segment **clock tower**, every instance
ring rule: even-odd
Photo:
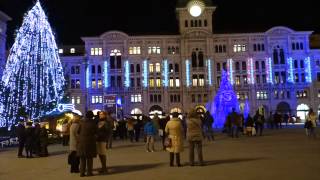
[[[179,22],[179,28],[180,34],[183,34],[189,31],[193,31],[202,30],[206,31],[212,34],[213,33],[212,26],[212,16],[216,8],[213,4],[211,0],[178,0],[177,7],[176,9]]]

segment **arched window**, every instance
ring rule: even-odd
[[[101,74],[102,73],[102,69],[100,65],[98,65],[98,74]]]
[[[255,43],[253,46],[254,51],[257,51],[257,45]]]
[[[242,70],[247,70],[247,68],[246,61],[243,61],[242,64]]]
[[[215,45],[215,52],[218,53],[218,45]]]
[[[296,60],[294,60],[294,68],[297,69],[298,67],[298,61]]]
[[[197,57],[196,52],[192,52],[192,67],[197,67]]]
[[[90,66],[92,67],[91,72],[93,74],[95,74],[95,65]]]
[[[217,71],[221,71],[221,67],[220,63],[217,63]]]
[[[203,21],[199,20],[199,27],[202,27],[202,22]]]
[[[140,71],[140,64],[137,64],[136,67],[136,72],[139,73]]]
[[[225,61],[223,64],[223,70],[227,71],[227,65]]]
[[[173,64],[169,64],[169,72],[173,72],[174,71],[173,68]]]
[[[274,64],[279,64],[278,53],[279,52],[275,49],[274,48],[273,54],[273,58]]]
[[[266,61],[262,61],[261,64],[263,70],[265,70],[266,67],[265,62]]]
[[[120,69],[122,68],[121,55],[122,55],[120,51],[116,49],[115,49],[111,51],[110,56],[110,69],[116,69],[114,68]]]
[[[284,50],[282,49],[280,49],[280,64],[285,64],[285,59]]]
[[[194,23],[192,19],[191,22],[191,27],[194,27]]]
[[[179,72],[179,64],[176,63],[175,66],[175,72]]]
[[[207,20],[204,20],[204,26],[207,27]]]
[[[261,45],[259,43],[257,46],[257,50],[260,51],[261,51]]]
[[[240,69],[240,63],[238,62],[236,62],[236,71],[239,71]]]
[[[223,52],[226,52],[226,45],[223,45]]]
[[[188,20],[185,20],[185,27],[188,27]]]
[[[175,47],[170,48],[172,49],[172,54],[175,54],[176,50]]]
[[[292,43],[292,50],[295,50],[296,49],[295,44],[296,43]]]
[[[204,67],[204,56],[202,51],[200,51],[198,55],[199,65],[199,67]]]
[[[264,44],[261,44],[261,51],[265,51],[265,47]]]
[[[219,53],[222,53],[222,47],[223,46],[219,45]]]
[[[259,65],[259,61],[257,61],[255,62],[256,70],[259,70],[260,69]]]
[[[197,27],[198,27],[198,21],[196,20],[193,22],[195,23],[194,26]]]
[[[172,54],[172,50],[171,47],[168,47],[168,54]]]
[[[180,51],[179,47],[176,47],[176,53],[179,54],[180,52]]]
[[[304,68],[304,61],[302,60],[300,60],[300,68]]]
[[[134,64],[130,64],[130,73],[134,73]]]
[[[71,68],[71,74],[75,74],[75,67],[73,65]]]
[[[299,42],[295,43],[296,49],[297,50],[301,49],[299,47],[299,43],[297,43]]]
[[[300,46],[300,50],[303,50],[304,49],[303,44],[301,41]]]

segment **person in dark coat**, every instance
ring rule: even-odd
[[[87,172],[85,176],[91,176],[93,175],[92,171],[93,165],[93,158],[95,158],[97,154],[96,147],[96,136],[97,128],[94,119],[94,115],[92,111],[88,111],[86,114],[85,120],[84,121],[80,123],[79,132],[79,141],[77,154],[80,158],[80,177],[84,177],[85,175],[85,171]]]
[[[254,121],[257,134],[258,134],[258,132],[261,137],[263,132],[264,127],[264,123],[265,119],[263,115],[259,114],[259,111],[257,111],[254,117]]]
[[[159,134],[161,138],[162,142],[163,150],[165,150],[165,148],[166,148],[164,144],[165,140],[165,128],[167,123],[170,119],[170,116],[166,116],[168,117],[162,118],[160,119],[159,124],[159,128],[160,128],[159,132],[160,132]]]
[[[214,134],[212,126],[214,122],[214,118],[212,116],[209,111],[206,111],[205,115],[204,116],[204,122],[205,136],[208,140],[208,141],[212,140],[210,141],[214,141]]]
[[[26,137],[25,146],[27,158],[33,158],[32,154],[33,148],[34,132],[34,128],[32,126],[32,121],[31,123],[30,121],[26,123],[27,127],[26,125],[25,133]]]
[[[33,150],[34,154],[37,154],[35,155],[40,156],[40,132],[41,128],[39,122],[35,122],[34,127],[34,133],[33,146]]]
[[[46,127],[45,129],[45,124],[41,124],[41,126],[39,136],[39,141],[40,147],[39,156],[42,157],[47,157],[48,155],[48,148],[47,150],[48,142],[48,133]]]
[[[22,155],[25,144],[26,136],[25,131],[25,127],[23,119],[22,121],[20,121],[16,129],[16,133],[18,138],[19,144],[18,153],[18,157],[20,158],[24,157],[23,153]]]

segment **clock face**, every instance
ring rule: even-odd
[[[202,11],[202,8],[198,5],[192,5],[189,10],[189,12],[193,17],[197,17],[201,15]]]

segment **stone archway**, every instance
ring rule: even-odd
[[[289,104],[286,102],[280,102],[277,106],[276,111],[282,114],[289,113],[291,113],[291,109]]]

